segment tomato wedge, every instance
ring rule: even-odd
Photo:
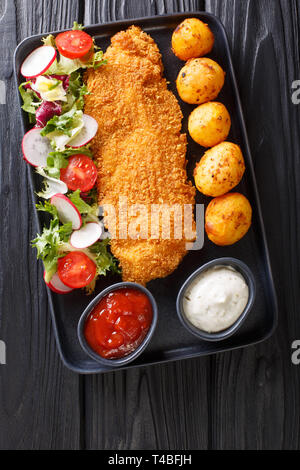
[[[86,155],[81,154],[77,154],[69,157],[69,162],[67,167],[60,170],[60,179],[65,182],[69,189],[73,191],[80,189],[81,192],[88,192],[94,185],[96,181],[97,177],[97,169],[93,161]]]
[[[65,57],[72,59],[81,58],[89,54],[93,47],[93,41],[92,37],[85,32],[80,30],[73,30],[61,33],[56,37],[55,42],[59,52]]]
[[[73,288],[81,288],[87,286],[94,278],[96,274],[96,265],[85,253],[78,251],[73,251],[58,260],[58,267],[57,272],[60,279],[66,286]]]

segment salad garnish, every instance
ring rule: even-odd
[[[98,276],[106,275],[108,271],[115,273],[119,272],[118,263],[109,250],[110,240],[99,217],[99,210],[96,187],[97,169],[89,143],[96,134],[98,127],[96,119],[83,113],[85,95],[89,92],[83,80],[83,71],[91,67],[95,69],[105,64],[102,51],[94,42],[93,38],[83,31],[83,26],[74,21],[73,29],[54,36],[50,34],[42,40],[44,45],[37,48],[26,58],[21,67],[21,73],[26,79],[18,88],[23,101],[22,109],[28,113],[29,122],[35,126],[25,134],[22,144],[23,155],[27,162],[34,166],[37,173],[43,177],[42,188],[36,195],[45,200],[36,205],[37,210],[46,212],[50,220],[32,242],[32,246],[37,249],[37,258],[42,259],[44,263],[44,281],[55,293],[70,293],[74,288],[85,287],[88,293],[93,291]]]

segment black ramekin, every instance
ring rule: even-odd
[[[185,328],[190,332],[199,338],[206,341],[221,341],[233,335],[240,327],[248,315],[253,305],[256,294],[256,285],[254,276],[248,266],[243,262],[234,258],[229,257],[223,258],[215,259],[205,264],[195,271],[183,284],[178,294],[176,304],[178,317]],[[238,319],[229,327],[224,330],[215,333],[211,333],[201,330],[193,325],[186,317],[183,307],[183,298],[186,290],[192,281],[199,275],[210,268],[211,268],[217,266],[230,266],[242,274],[248,286],[249,292],[249,296],[247,304],[244,310]]]
[[[92,358],[103,365],[111,367],[121,366],[133,361],[143,352],[149,343],[156,327],[158,315],[158,311],[156,302],[149,290],[139,284],[131,282],[121,282],[112,285],[102,291],[91,301],[82,314],[79,321],[77,331],[80,344],[86,353]],[[111,359],[103,358],[92,349],[87,342],[84,333],[84,328],[86,320],[92,310],[104,296],[116,290],[122,289],[123,288],[131,288],[139,290],[148,296],[152,307],[153,313],[152,322],[146,336],[140,345],[131,353],[121,358]]]

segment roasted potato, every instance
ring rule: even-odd
[[[226,139],[229,133],[231,125],[231,121],[230,116],[226,108],[222,103],[214,102],[208,102],[199,106],[193,110],[189,117],[188,124],[188,130],[193,140],[204,147],[213,147]]]
[[[221,67],[214,61],[208,58],[198,58],[189,60],[179,73],[176,82],[178,93],[182,100],[191,104],[201,104],[215,99],[223,87],[225,79],[225,73]]]
[[[235,187],[242,179],[245,169],[245,162],[240,147],[233,143],[227,142],[223,142],[218,145],[206,151],[200,161],[196,166],[194,172],[194,178],[197,189],[205,195],[214,197],[223,195]]]
[[[227,193],[227,194],[213,199],[209,204],[206,210],[205,219],[205,228],[208,238],[217,245],[221,246],[232,245],[241,239],[247,232],[251,226],[252,210],[251,206],[247,198],[243,195],[239,193]]]
[[[192,58],[195,58],[203,56],[211,52],[214,44],[214,36],[207,24],[196,18],[188,18],[178,25],[174,31],[172,37],[172,49],[175,55],[180,59],[186,61]]]

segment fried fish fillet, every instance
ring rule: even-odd
[[[90,94],[85,97],[85,112],[97,120],[99,128],[93,143],[93,149],[98,165],[98,186],[99,202],[101,206],[111,205],[116,208],[116,219],[107,212],[106,225],[112,236],[111,251],[119,259],[122,272],[123,280],[145,284],[152,279],[164,277],[173,272],[181,261],[186,252],[187,237],[180,238],[175,233],[178,222],[176,218],[171,216],[170,239],[165,239],[160,221],[160,233],[154,237],[149,226],[149,216],[152,206],[157,204],[178,205],[182,208],[186,204],[194,205],[195,188],[187,181],[186,168],[186,134],[180,134],[182,115],[178,102],[172,92],[167,89],[167,82],[162,76],[163,67],[159,50],[152,38],[134,25],[125,31],[121,31],[111,38],[111,43],[104,56],[108,63],[97,70],[88,70],[85,77]],[[126,239],[121,233],[121,225],[130,232],[134,223],[142,230]],[[144,211],[137,212],[128,208],[135,204],[141,204],[147,208],[147,216]],[[127,212],[127,220],[121,220],[120,214]],[[119,209],[121,197],[123,210]],[[116,230],[112,227],[116,222]]]

